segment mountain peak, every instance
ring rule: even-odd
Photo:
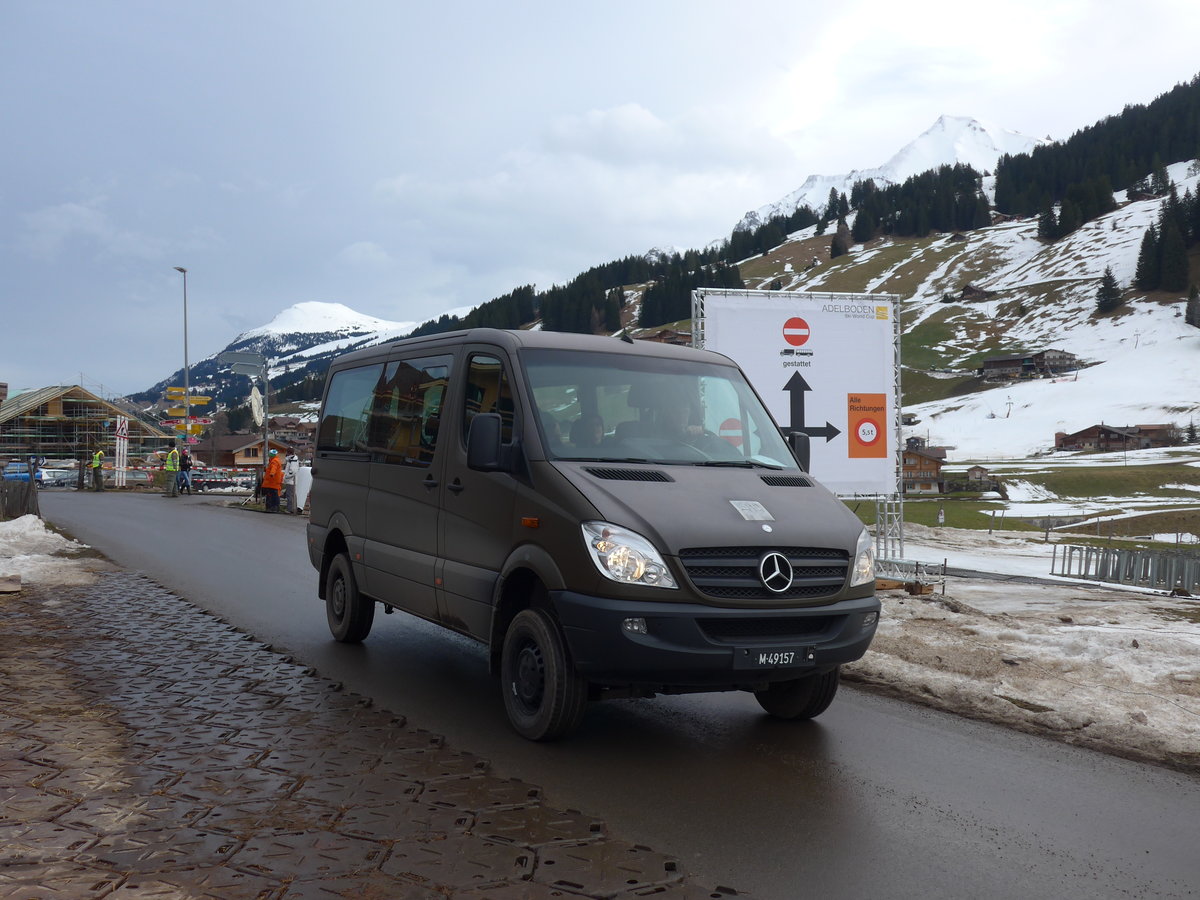
[[[971,166],[981,173],[994,171],[998,160],[1005,154],[1027,153],[1048,141],[1009,131],[971,117],[941,115],[932,126],[898,152],[879,169],[895,184],[917,174],[943,165],[964,164]]]
[[[307,301],[295,304],[277,314],[269,323],[239,335],[235,343],[251,338],[300,333],[321,333],[362,334],[384,331],[391,332],[403,329],[411,330],[417,323],[396,323],[361,314],[341,303],[333,302]]]
[[[856,181],[874,180],[878,187],[901,183],[912,176],[945,165],[968,164],[981,173],[993,171],[1002,155],[1025,153],[1050,141],[1009,131],[971,117],[942,115],[926,131],[902,148],[880,167],[853,171],[840,175],[810,175],[799,188],[778,201],[747,213],[734,230],[750,230],[776,215],[789,215],[804,204],[819,212],[825,207],[831,189],[848,195]]]

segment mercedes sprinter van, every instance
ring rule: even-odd
[[[368,636],[377,604],[410,613],[485,643],[512,727],[531,741],[559,738],[577,727],[590,700],[702,691],[747,690],[774,717],[808,720],[826,710],[837,691],[840,665],[862,657],[873,639],[879,615],[871,537],[847,507],[806,473],[807,438],[783,435],[735,362],[717,353],[644,341],[550,332],[477,329],[389,343],[340,356],[329,368],[318,426],[307,540],[333,637],[358,643]]]

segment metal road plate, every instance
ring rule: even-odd
[[[540,802],[542,788],[514,779],[504,779],[489,775],[474,775],[463,777],[433,781],[426,785],[421,797],[423,801],[469,810],[480,810],[499,807],[533,804]]]
[[[80,862],[100,864],[122,871],[144,872],[187,868],[199,865],[220,865],[228,861],[242,844],[232,835],[189,828],[171,828],[107,835],[76,857]]]
[[[538,805],[512,809],[490,810],[479,813],[472,828],[474,834],[490,839],[533,848],[562,843],[580,843],[603,838],[605,834],[604,822],[575,811],[564,811]]]
[[[231,863],[237,869],[270,876],[303,878],[348,875],[376,869],[386,853],[386,848],[378,843],[326,831],[309,831],[291,834],[283,833],[262,835],[248,840]]]
[[[457,890],[528,879],[534,865],[534,854],[530,850],[492,842],[472,836],[455,836],[442,841],[403,843],[396,844],[381,869],[384,873],[412,879],[428,887]]]
[[[250,801],[216,805],[206,812],[197,822],[198,827],[219,831],[243,837],[249,837],[261,831],[276,832],[303,832],[329,829],[339,813],[339,808],[327,805],[285,799]]]
[[[454,778],[485,773],[489,766],[488,761],[473,754],[440,748],[404,751],[390,754],[381,762],[381,770],[395,772],[413,780],[425,782],[445,778]]]
[[[337,898],[353,898],[357,900],[447,900],[445,892],[432,890],[411,881],[379,873],[369,873],[364,875],[293,881],[287,885],[286,900],[333,900]]]
[[[36,897],[40,900],[75,900],[108,895],[124,879],[122,874],[101,871],[75,863],[54,861],[47,864],[0,866],[0,897]]]
[[[585,885],[588,893],[608,895],[677,882],[682,877],[676,860],[645,847],[624,842],[607,840],[580,845],[547,847],[538,852],[538,866],[532,880],[578,891]]]
[[[378,841],[427,841],[444,840],[453,835],[464,835],[472,826],[475,818],[467,811],[414,802],[406,798],[397,802],[379,806],[358,806],[350,809],[338,820],[336,829],[341,833]]]
[[[298,799],[345,805],[390,803],[405,798],[411,799],[421,793],[421,785],[398,774],[386,772],[342,775],[305,781],[293,795]]]

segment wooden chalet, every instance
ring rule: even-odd
[[[1064,451],[1084,451],[1107,452],[1134,450],[1178,445],[1178,430],[1173,425],[1165,424],[1127,426],[1119,428],[1101,423],[1074,433],[1059,432],[1055,434],[1054,449]]]
[[[907,494],[939,494],[944,492],[944,480],[941,472],[946,450],[939,448],[934,449],[909,447],[902,452],[902,493]]]
[[[200,440],[189,448],[192,457],[199,465],[223,468],[261,468],[263,464],[263,438],[261,434],[241,433],[239,434],[210,436]],[[292,445],[271,437],[268,447],[285,455],[293,449]]]
[[[1047,349],[1035,353],[1016,356],[996,357],[986,358],[977,373],[987,379],[1011,379],[1039,377],[1073,371],[1079,368],[1078,358],[1067,350]]]

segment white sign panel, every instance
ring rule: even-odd
[[[810,436],[812,475],[837,494],[897,494],[896,465],[896,295],[699,290],[693,296],[704,348],[726,354],[740,365],[784,431],[802,431]]]

